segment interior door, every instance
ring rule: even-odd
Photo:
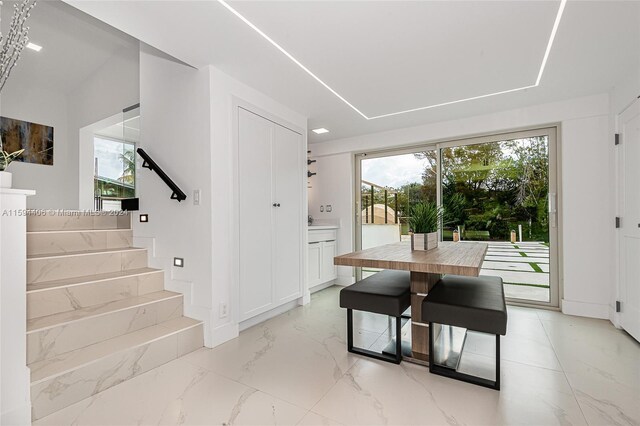
[[[239,149],[239,208],[240,286],[240,321],[245,320],[270,308],[273,303],[273,277],[272,262],[273,248],[272,234],[273,224],[272,217],[274,209],[272,205],[272,157],[273,123],[239,107],[238,127]]]
[[[274,129],[273,154],[273,176],[274,194],[273,203],[277,204],[274,210],[274,229],[275,249],[274,264],[275,292],[274,297],[278,304],[300,297],[302,288],[301,275],[302,256],[301,237],[302,204],[301,206],[302,184],[306,181],[302,173],[301,160],[302,136],[294,131],[273,123]]]
[[[640,161],[640,101],[637,101],[620,115],[619,120],[621,139],[619,165],[620,195],[619,193],[621,220],[621,227],[619,235],[620,253],[620,287],[621,309],[621,326],[637,340],[640,340],[640,169],[638,165]]]

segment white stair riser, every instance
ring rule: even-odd
[[[78,230],[107,229],[130,229],[130,215],[101,214],[97,215],[64,215],[48,214],[46,215],[31,215],[27,216],[27,231],[34,231]]]
[[[33,420],[38,419],[152,369],[203,346],[203,331],[202,324],[152,342],[102,359],[51,379],[31,385],[32,412]]]
[[[138,330],[175,318],[182,316],[183,308],[183,298],[181,296],[153,302],[145,305],[132,307],[107,314],[89,318],[76,320],[65,324],[33,332],[27,334],[27,364],[56,357],[57,355]]]
[[[80,309],[92,306],[125,299],[163,290],[164,286],[164,271],[158,271],[139,275],[122,277],[66,287],[62,287],[27,293],[27,319],[36,318]]]
[[[51,258],[38,258],[28,259],[27,264],[27,282],[28,284],[103,273],[142,268],[147,266],[147,255],[146,250],[131,250],[127,251],[107,252],[53,257]]]
[[[107,249],[126,248],[132,246],[132,230],[110,230],[106,231],[83,231],[27,233],[27,255],[34,255],[51,254]]]

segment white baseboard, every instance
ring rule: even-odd
[[[621,324],[620,315],[620,314],[616,312],[614,307],[610,305],[609,308],[609,318],[612,323],[615,327],[619,329],[623,329]]]
[[[600,304],[572,301],[564,299],[562,301],[561,309],[564,314],[610,320],[609,309],[609,304]]]
[[[345,287],[355,283],[355,277],[351,276],[341,276],[339,275],[335,281],[334,284],[336,285]]]
[[[298,306],[298,298],[275,308],[271,310],[258,315],[241,322],[238,326],[240,332],[267,320],[286,312]]]
[[[311,288],[310,289],[310,293],[312,294],[332,286],[335,285],[336,280],[332,280],[327,282],[319,284]]]
[[[0,416],[0,425],[5,426],[24,426],[31,425],[31,404],[26,402],[25,404],[17,408],[4,412]]]
[[[298,300],[298,304],[302,306],[309,304],[311,299],[311,291],[308,290],[304,292],[303,297],[299,298]]]
[[[205,343],[206,346],[212,348],[238,337],[240,331],[237,323],[233,322],[229,322],[213,329],[211,335],[211,344],[209,345]]]

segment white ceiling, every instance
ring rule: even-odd
[[[39,53],[25,48],[7,83],[18,87],[36,87],[68,93],[89,77],[116,53],[124,49],[138,49],[138,41],[96,19],[90,17],[74,8],[59,1],[38,1],[28,21],[30,41],[43,47]],[[2,19],[2,30],[4,35],[10,23],[14,1],[5,1],[1,7]]]
[[[507,90],[535,83],[560,1],[521,1],[499,2],[477,1],[243,1],[230,3],[233,7],[332,88],[366,115],[373,116]],[[326,127],[331,132],[324,135],[309,134],[309,141],[315,142],[445,120],[608,91],[619,79],[640,68],[640,1],[568,1],[540,85],[526,90],[373,120],[366,120],[304,71],[250,27],[216,1],[97,1],[67,0],[73,5],[175,57],[197,67],[211,64],[309,117],[309,128]]]

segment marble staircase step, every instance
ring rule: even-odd
[[[161,323],[182,316],[183,308],[183,294],[166,291],[160,291],[79,309],[27,320],[27,364],[55,358],[61,354],[78,349],[106,340]]]
[[[147,266],[147,250],[140,248],[129,247],[124,248],[93,250],[52,254],[35,254],[27,257],[27,284],[30,284],[76,277],[142,268]]]
[[[163,290],[164,286],[164,271],[151,268],[140,268],[131,270],[119,271],[36,283],[27,285],[27,319],[31,319],[86,308],[92,306],[143,295]]]
[[[121,248],[127,248],[132,246],[132,229],[105,229],[103,230],[82,230],[32,231],[27,233],[27,255],[37,255],[56,254],[94,250],[116,249]]]
[[[180,316],[142,329],[101,341],[86,347],[59,354],[56,358],[31,363],[31,394],[33,420],[38,419],[177,358],[203,346],[203,326],[202,322]]]
[[[43,212],[39,211],[27,216],[27,231],[34,231],[76,230],[114,229],[131,229],[131,221],[129,213],[115,212],[79,212],[51,210],[47,210]]]

